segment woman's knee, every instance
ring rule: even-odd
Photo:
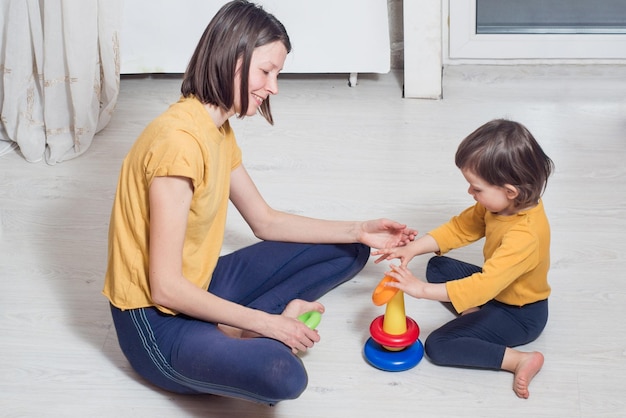
[[[356,262],[359,267],[362,268],[365,266],[368,261],[370,256],[371,250],[369,246],[362,244],[358,243],[353,245],[355,248],[356,258]]]
[[[341,244],[334,246],[331,258],[335,260],[333,262],[344,277],[344,279],[348,279],[352,277],[362,270],[367,263],[370,257],[371,251],[370,247],[359,243],[354,243],[350,244]]]
[[[266,364],[267,368],[261,375],[257,376],[257,382],[254,391],[264,398],[271,404],[283,400],[290,400],[298,398],[304,391],[308,384],[308,375],[302,362],[297,356],[290,354],[291,357],[275,357]]]
[[[223,376],[222,384],[234,387],[238,387],[255,394],[260,399],[267,403],[273,403],[283,400],[296,399],[303,393],[308,384],[308,375],[301,359],[292,353],[290,349],[278,341],[267,338],[254,338],[247,341],[234,341],[229,353],[227,364],[236,365],[237,374],[232,372],[232,368],[226,367],[219,369]]]

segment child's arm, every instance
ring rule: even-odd
[[[386,248],[377,250],[372,252],[372,255],[381,255],[375,262],[376,264],[382,262],[380,261],[395,259],[400,259],[402,266],[406,267],[413,257],[426,253],[439,252],[439,246],[433,237],[427,234],[409,243],[405,247]]]
[[[418,279],[404,266],[399,266],[391,265],[391,270],[385,273],[388,276],[392,277],[397,281],[388,281],[387,286],[398,288],[407,294],[416,298],[432,300],[443,302],[450,302],[450,300],[445,283],[428,283]]]

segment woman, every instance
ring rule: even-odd
[[[300,396],[307,384],[306,371],[296,354],[313,346],[321,337],[296,318],[311,310],[323,312],[324,308],[316,299],[358,273],[369,259],[369,247],[382,248],[403,245],[415,237],[416,232],[388,219],[359,222],[319,220],[276,211],[265,202],[242,164],[241,153],[228,121],[233,114],[241,118],[260,113],[272,124],[269,97],[278,93],[277,77],[292,46],[282,23],[261,8],[246,1],[234,1],[223,6],[206,28],[192,57],[182,83],[182,97],[144,130],[123,162],[110,222],[108,265],[103,293],[109,298],[121,349],[137,372],[156,386],[179,393],[212,393],[271,404]],[[261,242],[220,258],[229,198]]]

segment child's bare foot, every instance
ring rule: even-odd
[[[514,378],[513,389],[517,396],[526,400],[529,396],[529,392],[528,387],[531,381],[540,370],[542,368],[544,361],[544,356],[539,352],[532,352],[528,353],[522,353],[522,357],[514,371]]]

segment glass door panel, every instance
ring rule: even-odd
[[[449,60],[536,60],[612,60],[626,60],[626,0],[449,0]]]
[[[476,0],[476,34],[526,34],[531,33],[542,34],[626,34],[626,1],[621,0],[481,0]]]

